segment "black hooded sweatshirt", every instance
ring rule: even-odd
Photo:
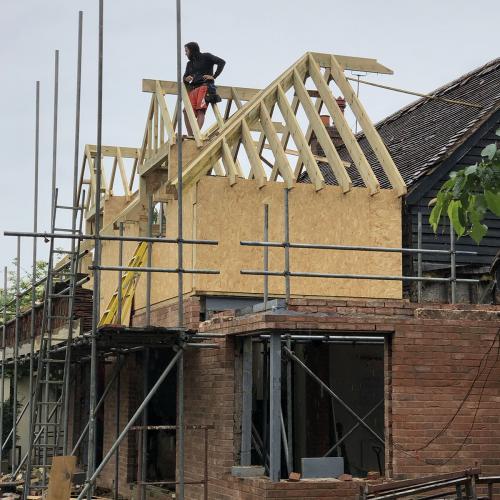
[[[210,53],[199,53],[196,57],[190,60],[187,64],[183,79],[187,84],[186,79],[189,76],[193,76],[193,81],[190,83],[191,87],[195,88],[207,83],[203,78],[204,75],[210,75],[216,78],[220,75],[225,65],[225,61],[222,59]],[[213,70],[215,64],[217,67],[215,74]]]

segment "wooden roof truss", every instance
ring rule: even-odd
[[[182,91],[182,103],[193,132],[193,137],[199,153],[185,165],[183,181],[186,188],[205,175],[228,176],[231,186],[241,178],[255,179],[260,188],[268,182],[280,181],[292,188],[305,168],[316,190],[322,189],[326,184],[318,164],[322,162],[329,164],[339,185],[344,193],[352,189],[351,168],[355,168],[370,194],[376,194],[380,188],[379,182],[338,104],[330,85],[332,80],[354,114],[397,196],[406,194],[406,186],[383,142],[351,85],[344,75],[345,69],[391,74],[391,70],[372,59],[314,53],[307,53],[263,90],[256,89],[218,86],[218,92],[223,100],[219,105],[212,105],[213,122],[204,133],[199,129],[185,87]],[[103,168],[101,196],[112,195],[117,178],[121,179],[122,193],[133,198],[142,184],[136,181],[138,176],[146,178],[158,169],[168,169],[170,155],[177,141],[175,126],[178,112],[177,105],[169,107],[167,96],[175,96],[178,90],[175,82],[143,79],[143,91],[152,93],[142,143],[139,148],[103,147],[103,157],[112,157],[111,173],[107,175]],[[86,146],[80,181],[80,192],[84,184],[91,186],[87,195],[87,216],[92,215],[93,200],[95,196],[95,146]],[[341,159],[320,116],[323,109],[329,114],[352,160],[347,163]],[[324,152],[324,156],[315,155],[310,147],[313,133]],[[133,163],[128,170],[124,165],[125,157]],[[178,180],[173,175],[168,182],[175,186]]]

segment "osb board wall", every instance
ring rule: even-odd
[[[262,240],[264,203],[269,205],[269,239],[275,241],[283,241],[283,184],[270,182],[260,190],[254,181],[240,179],[232,188],[227,178],[207,176],[184,195],[184,238],[217,239],[219,246],[202,246],[184,245],[184,268],[220,269],[218,276],[184,275],[184,293],[230,294],[263,294],[263,277],[240,275],[240,269],[263,269],[263,248],[241,247],[240,240]],[[384,190],[372,197],[365,188],[356,188],[347,194],[342,194],[339,188],[330,185],[317,193],[311,185],[299,184],[289,193],[290,235],[291,242],[396,247],[401,247],[401,202],[392,191]],[[401,275],[401,258],[400,254],[294,249],[290,253],[291,271],[309,272]],[[291,278],[291,293],[296,296],[366,297],[373,298],[401,298],[401,282],[345,279]],[[158,274],[152,276],[151,304],[177,297],[176,274]],[[177,249],[175,245],[158,244],[153,247],[153,267],[177,268]],[[166,205],[167,237],[175,237],[177,230],[177,212],[175,201]],[[283,249],[269,249],[269,269],[282,271],[284,266]],[[284,278],[271,277],[269,281],[270,293],[274,295],[284,295]],[[146,277],[140,279],[135,300],[135,310],[144,306]],[[117,262],[116,244],[108,244],[103,251],[103,261]],[[109,297],[116,287],[116,276],[109,283],[103,280],[102,293]],[[136,245],[125,244],[127,261]],[[135,230],[131,223],[127,231]]]
[[[269,240],[283,241],[283,186],[278,183],[269,183],[260,190],[254,181],[241,179],[231,187],[227,178],[207,176],[184,195],[184,238],[217,239],[219,246],[184,245],[184,268],[215,269],[222,271],[218,276],[184,275],[184,293],[239,294],[263,294],[263,277],[240,275],[240,269],[263,269],[263,248],[241,247],[240,240],[262,240],[264,204],[269,204]],[[289,193],[290,227],[291,242],[401,247],[401,217],[400,201],[392,191],[384,190],[372,197],[365,188],[356,188],[347,194],[342,194],[339,188],[330,185],[317,193],[311,185],[299,184]],[[401,274],[401,256],[397,254],[347,251],[292,249],[290,253],[291,270],[306,272],[374,274],[397,275]],[[297,278],[291,277],[291,295],[346,297],[401,298],[401,282],[344,279]],[[176,274],[153,273],[151,298],[152,304],[177,297]],[[156,267],[177,268],[177,246],[168,244],[155,244],[153,248],[152,266]],[[103,271],[101,275],[101,310],[105,308],[117,285],[117,272]],[[102,242],[102,265],[118,265],[118,242]],[[177,206],[175,201],[166,205],[167,237],[175,237],[177,233]],[[284,265],[283,248],[269,249],[269,269],[282,271]],[[146,276],[142,275],[139,281],[135,298],[135,310],[145,305]],[[284,278],[269,277],[270,294],[284,295]],[[123,247],[123,264],[127,265],[137,246],[136,242],[124,242]],[[125,235],[139,235],[139,222],[130,221],[125,224]],[[109,207],[112,213],[119,207],[113,202]]]
[[[114,271],[101,271],[100,288],[100,295],[101,299],[100,304],[101,316],[107,306],[110,299],[117,288],[118,282],[118,272]],[[104,201],[103,211],[104,227],[111,223],[126,205],[127,201],[125,197],[117,196],[112,196]],[[101,246],[101,264],[104,266],[117,266],[119,263],[119,243],[112,241],[102,241]],[[127,266],[135,251],[138,245],[138,242],[123,242],[123,265]],[[124,235],[129,236],[139,236],[139,221],[131,221],[124,222]],[[81,266],[92,265],[92,257],[89,253],[87,260]],[[119,235],[119,229],[114,230],[114,235]],[[92,288],[92,279],[87,285]],[[142,276],[138,282],[146,279]]]
[[[263,278],[240,275],[240,269],[263,268],[263,248],[241,247],[240,240],[262,240],[264,203],[269,205],[269,237],[271,241],[283,241],[283,206],[284,196],[283,185],[270,183],[259,191],[254,181],[239,181],[231,188],[226,179],[207,178],[198,183],[196,208],[198,237],[219,240],[219,248],[198,247],[195,251],[199,268],[213,255],[214,265],[222,270],[221,276],[215,279],[204,276],[195,277],[196,290],[262,293]],[[390,191],[383,191],[375,196],[370,196],[365,188],[353,189],[349,194],[342,194],[340,188],[328,186],[317,193],[312,185],[300,184],[289,192],[290,238],[291,242],[306,243],[381,246],[401,246],[401,217],[400,200]],[[299,249],[291,249],[290,254],[291,271],[308,272],[376,274],[401,274],[401,257],[397,254]],[[401,283],[387,282],[309,278],[291,278],[292,295],[305,295],[400,298],[401,294]],[[269,269],[282,271],[284,267],[284,249],[276,248],[269,251]],[[284,294],[284,278],[270,278],[270,294]]]
[[[152,304],[177,296],[177,274],[151,273],[152,287],[151,300]],[[152,267],[177,268],[177,246],[173,244],[153,244]],[[102,315],[118,285],[118,271],[101,271],[100,290],[100,306]],[[141,208],[134,213],[139,215],[141,220],[129,220],[124,223],[124,236],[144,236],[147,223],[146,207],[143,203]],[[196,237],[193,231],[193,213],[195,189],[184,195],[184,237],[189,239]],[[119,262],[119,243],[112,241],[101,241],[101,266],[117,266]],[[104,202],[104,215],[105,225],[109,224],[125,204],[124,197],[111,197]],[[167,238],[177,238],[177,202],[167,205]],[[146,288],[147,278],[144,272],[139,278],[134,299],[134,306],[136,310],[145,306],[146,300]],[[138,246],[138,242],[123,242],[123,265],[127,266]],[[184,245],[184,268],[193,268],[191,251],[193,250],[191,245]],[[184,290],[187,294],[194,289],[191,275],[184,275]],[[81,265],[84,268],[92,265],[92,256],[89,255],[88,260]],[[152,234],[156,235],[158,231],[158,226],[154,225]],[[119,236],[119,227],[112,233]],[[88,287],[92,288],[92,280],[88,283]],[[145,260],[144,266],[148,265]]]

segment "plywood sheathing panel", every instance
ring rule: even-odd
[[[114,222],[119,214],[123,211],[130,202],[130,198],[126,196],[109,196],[103,203],[103,228]]]
[[[177,279],[176,274],[152,273],[152,304],[177,296]],[[152,244],[152,267],[177,268],[177,246],[173,244]],[[100,298],[101,312],[108,303],[118,284],[118,271],[101,271],[101,293]],[[192,226],[195,221],[193,202],[195,198],[195,188],[184,194],[184,237],[187,239],[196,237]],[[101,266],[117,266],[119,262],[119,243],[115,241],[103,241],[101,247]],[[135,212],[142,217],[127,220],[124,225],[124,236],[146,236],[144,229],[146,213],[145,209]],[[171,203],[166,204],[167,238],[177,238],[177,203],[173,199]],[[145,306],[146,300],[146,273],[141,273],[135,293],[134,304],[135,309],[139,309]],[[123,265],[127,266],[139,243],[125,241],[123,245]],[[189,268],[193,267],[192,256],[194,250],[191,245],[185,245],[184,258],[184,267]],[[184,288],[186,294],[193,290],[193,281],[191,275],[184,275]],[[113,231],[108,228],[107,234],[119,235],[118,227]],[[158,234],[158,226],[153,226],[153,235]]]
[[[184,267],[219,269],[222,273],[217,276],[185,275],[184,293],[240,295],[239,294],[263,294],[263,277],[241,276],[240,269],[263,269],[263,248],[240,247],[240,240],[262,240],[264,203],[269,204],[270,220],[270,240],[283,241],[283,183],[269,183],[259,190],[256,180],[242,180],[231,187],[228,179],[206,176],[186,192],[184,199],[184,238],[217,239],[220,245],[214,247],[185,245]],[[370,196],[367,188],[355,188],[345,195],[338,186],[329,186],[317,193],[312,185],[298,184],[290,193],[290,229],[292,242],[397,247],[401,247],[401,202],[392,190],[382,190],[377,197]],[[401,275],[401,255],[394,253],[291,249],[291,267],[292,271],[397,275]],[[384,298],[401,298],[402,291],[401,282],[345,279],[292,278],[292,294],[299,296],[334,296]],[[152,304],[175,298],[177,293],[176,275],[171,274],[152,274]],[[153,266],[173,268],[177,267],[177,250],[175,245],[154,244],[153,249]],[[167,237],[175,237],[177,229],[177,203],[173,200],[167,204]],[[283,270],[283,249],[270,249],[269,265],[271,270]],[[145,305],[145,276],[142,276],[137,289],[135,306],[138,310]],[[270,294],[284,294],[284,278],[270,277]],[[108,244],[102,261],[110,259],[116,264],[117,258],[116,244]],[[102,285],[109,295],[116,287],[116,277],[110,286]],[[128,259],[133,251],[129,249],[123,260]]]
[[[270,216],[270,240],[283,241],[283,184],[272,183],[257,191],[254,181],[245,181],[229,189],[223,179],[207,179],[199,182],[197,191],[198,237],[220,240],[219,248],[211,249],[201,247],[197,248],[197,266],[206,267],[201,264],[210,259],[217,261],[222,272],[219,283],[221,291],[262,293],[262,277],[242,276],[239,269],[262,268],[263,248],[240,247],[239,240],[261,240],[263,231],[263,204],[269,204]],[[370,196],[368,189],[360,188],[343,195],[341,188],[333,187],[317,192],[312,185],[298,185],[290,193],[290,237],[292,242],[396,247],[401,245],[400,202],[393,192],[382,193],[380,198]],[[296,249],[292,249],[290,255],[292,270],[305,272],[383,274],[397,275],[401,273],[401,259],[398,254]],[[311,278],[292,278],[292,294],[309,295],[400,298],[401,283],[352,280],[338,280]],[[283,249],[270,249],[270,270],[283,270]],[[213,291],[213,277],[197,276],[195,280],[195,288],[200,291]],[[274,294],[284,293],[284,278],[271,278],[269,291]]]

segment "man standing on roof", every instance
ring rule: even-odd
[[[208,106],[208,102],[220,102],[220,98],[216,93],[216,89],[214,81],[221,73],[225,65],[224,60],[209,53],[201,53],[198,43],[194,42],[190,42],[185,45],[185,53],[189,61],[187,64],[183,79],[190,87],[189,98],[196,116],[198,124],[201,130],[204,123],[206,110]],[[184,113],[186,120],[186,127],[189,134],[192,135],[192,131],[185,112]],[[213,70],[215,64],[217,67],[215,74]]]

